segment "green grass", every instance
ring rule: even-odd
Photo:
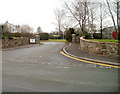
[[[13,39],[19,39],[17,37],[13,37]]]
[[[42,42],[66,42],[66,40],[64,39],[51,39],[47,40],[39,40]]]
[[[19,39],[16,37],[10,37],[14,39]],[[4,37],[4,39],[9,39],[9,37]]]
[[[59,37],[61,35],[51,35],[54,37]]]
[[[51,41],[56,42],[66,42],[66,40],[64,39],[50,39],[47,41],[53,42]]]
[[[97,42],[115,42],[115,43],[119,42],[119,40],[115,40],[105,39],[87,39],[89,40]]]

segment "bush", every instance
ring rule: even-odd
[[[2,37],[2,39],[13,39],[15,38],[10,36],[8,37]]]
[[[91,34],[85,31],[84,33],[85,39],[91,39],[92,38]]]
[[[48,40],[49,38],[49,34],[47,33],[40,33],[40,40]]]
[[[7,38],[9,39],[15,39],[11,36],[9,37]]]
[[[94,33],[93,36],[94,39],[101,39],[101,34],[99,33]]]
[[[49,35],[49,38],[52,39],[60,39],[60,35]]]
[[[74,30],[75,32],[74,28],[68,28],[70,29],[66,30],[66,39],[68,42],[72,42],[72,34],[75,34]]]
[[[5,33],[2,35],[2,39],[13,39],[13,34],[11,33]]]
[[[8,39],[8,37],[3,37],[2,35],[2,39]]]

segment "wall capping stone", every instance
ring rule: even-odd
[[[105,43],[116,44],[120,44],[120,43],[110,42],[99,42],[90,40],[84,39],[79,39],[81,40],[90,42],[97,43]]]

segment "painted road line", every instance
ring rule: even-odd
[[[105,61],[93,59],[81,57],[76,56],[71,54],[66,51],[66,48],[72,45],[71,44],[71,43],[63,48],[64,53],[65,53],[73,57],[78,58],[84,60],[95,62],[96,62],[100,63],[98,62],[111,65],[119,66],[120,64],[116,62],[112,63],[114,62],[112,62]]]
[[[62,50],[60,53],[65,56],[72,59],[79,61],[88,63],[93,64],[104,66],[117,68],[120,68],[120,66],[118,66],[106,64],[99,63],[90,61],[84,60],[74,57],[70,56],[71,55],[65,54]]]

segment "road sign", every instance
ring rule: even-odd
[[[30,43],[36,43],[35,40],[36,39],[30,39]]]

